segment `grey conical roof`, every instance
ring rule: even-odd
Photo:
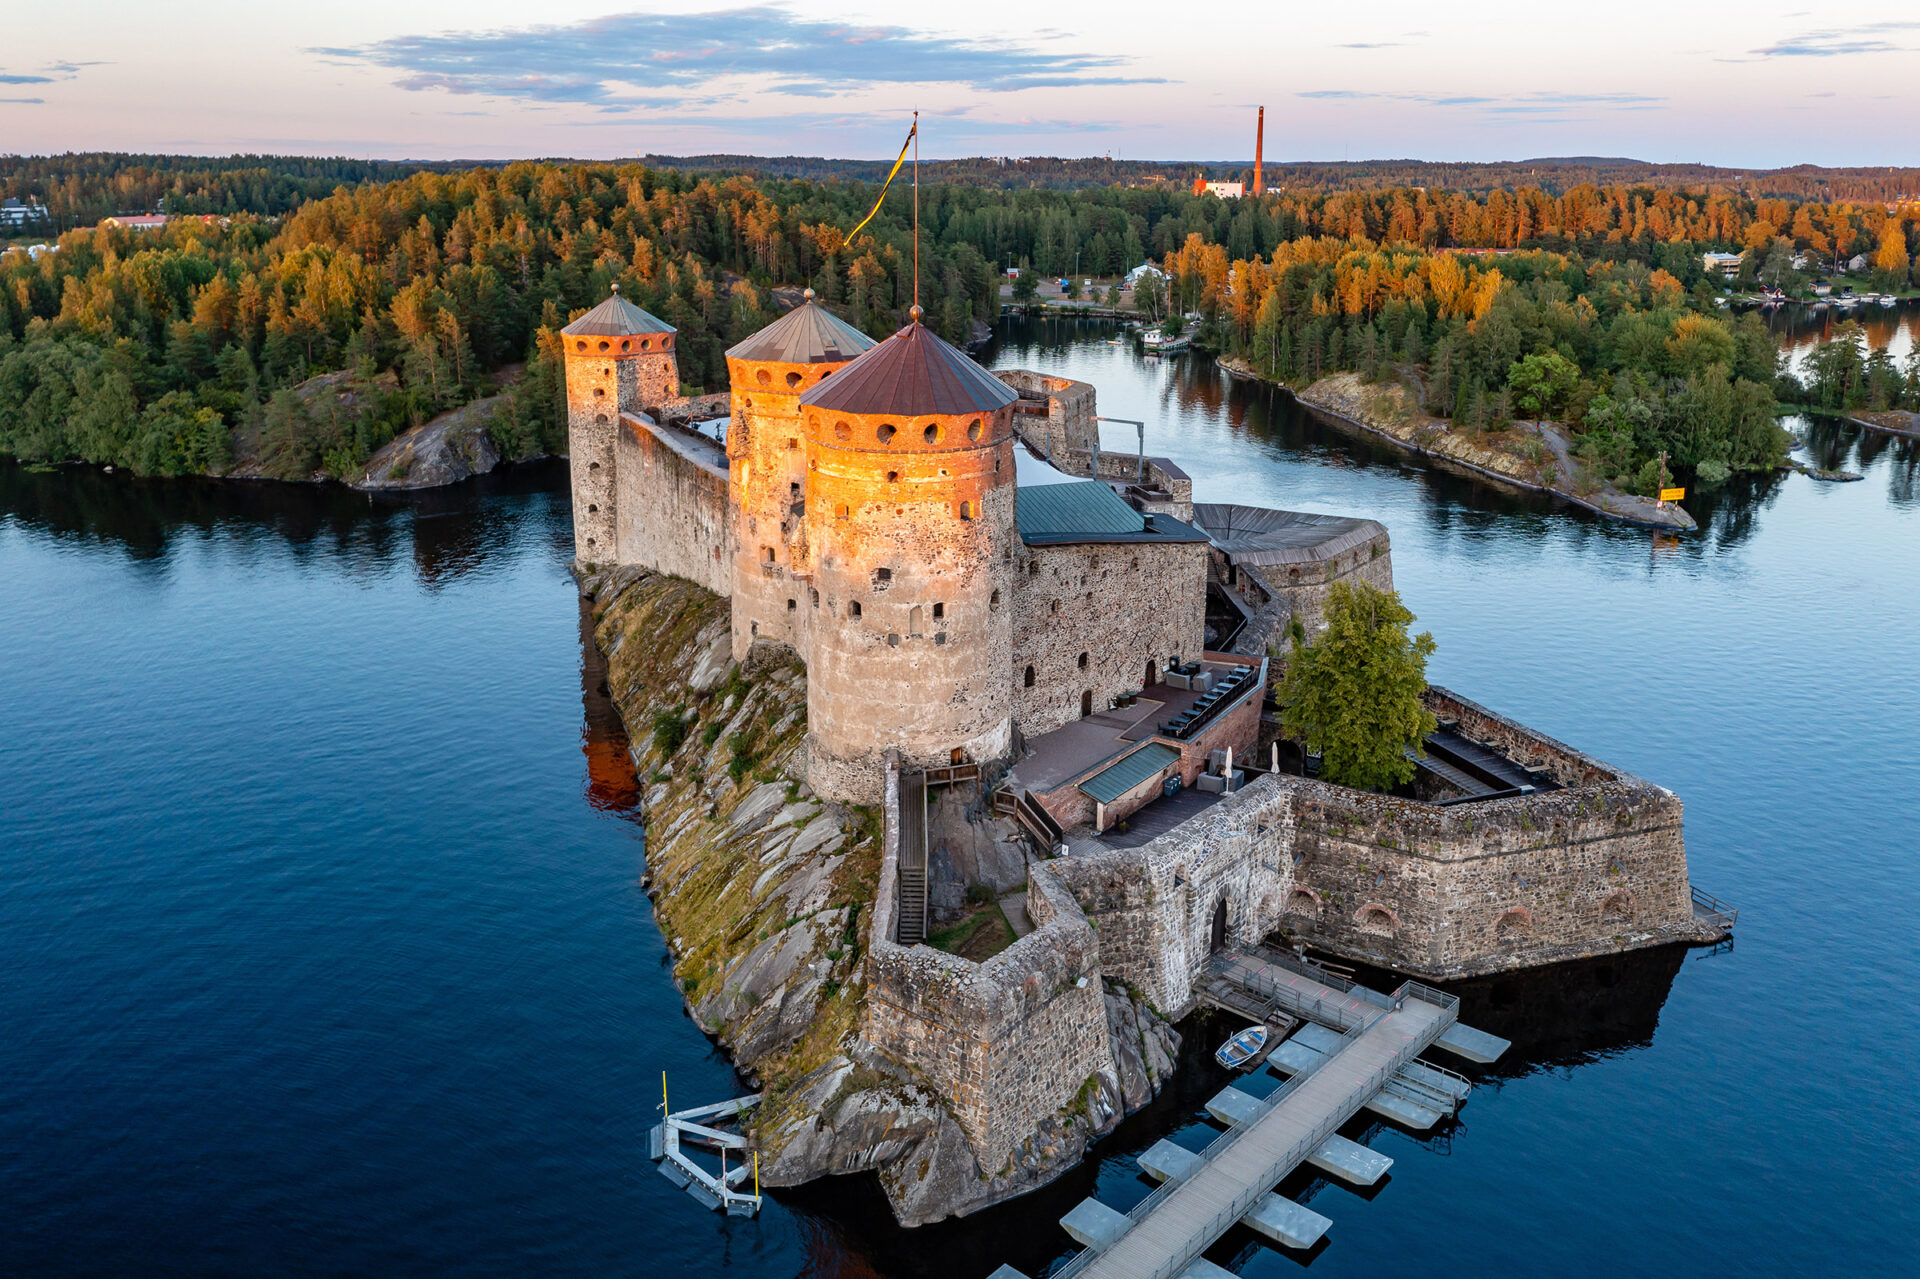
[[[726,351],[728,359],[796,364],[835,363],[849,361],[875,346],[875,341],[846,323],[812,300],[812,290],[807,291],[807,301]]]
[[[562,335],[574,336],[620,337],[636,335],[677,332],[672,326],[620,297],[616,289],[607,299],[563,328]]]
[[[798,398],[801,405],[832,411],[862,414],[895,414],[903,416],[987,412],[1009,405],[1019,398],[1016,392],[966,355],[915,321],[828,378],[812,386]]]

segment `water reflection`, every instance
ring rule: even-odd
[[[517,539],[529,507],[493,499],[564,491],[565,462],[552,460],[507,468],[457,485],[409,494],[365,494],[340,486],[197,478],[145,479],[86,466],[35,467],[0,458],[0,508],[12,522],[62,538],[115,546],[135,560],[161,567],[178,544],[217,535],[234,548],[285,546],[300,563],[319,558],[359,573],[384,570],[408,559],[420,584],[437,587],[471,574]],[[570,547],[570,531],[554,526],[554,547]]]
[[[1915,329],[1920,326],[1920,309],[1910,302],[1891,308],[1866,303],[1848,311],[1834,306],[1790,305],[1765,313],[1769,329],[1774,333],[1789,370],[1804,379],[1806,358],[1821,344],[1830,340],[1835,329],[1851,321],[1857,323],[1865,332],[1871,350],[1885,348],[1896,363],[1903,364],[1914,348]]]
[[[584,594],[578,599],[583,717],[581,748],[587,763],[585,796],[592,807],[609,812],[638,815],[640,785],[630,753],[630,739],[610,693],[607,661],[594,641],[593,607]]]

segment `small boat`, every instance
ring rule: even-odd
[[[1243,1030],[1232,1037],[1216,1051],[1216,1060],[1227,1069],[1243,1069],[1260,1055],[1266,1044],[1269,1031],[1262,1025]]]
[[[1143,336],[1143,343],[1148,354],[1169,354],[1187,350],[1190,344],[1188,336],[1184,334],[1170,337],[1158,329],[1150,329]]]
[[[1898,299],[1895,295],[1889,294],[1881,294],[1877,300],[1880,306],[1890,308],[1898,305]]]

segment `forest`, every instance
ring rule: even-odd
[[[808,285],[851,322],[878,336],[902,323],[913,292],[909,201],[898,185],[866,232],[847,242],[878,188],[846,179],[770,179],[624,164],[533,163],[365,175],[320,161],[171,168],[82,159],[68,175],[40,160],[42,187],[59,180],[76,210],[112,196],[116,181],[168,181],[178,217],[157,232],[88,225],[61,234],[56,252],[0,254],[0,452],[35,461],[86,460],[157,474],[225,471],[240,437],[256,441],[270,476],[345,475],[400,428],[493,391],[523,364],[492,429],[506,456],[523,458],[564,447],[555,331],[618,283],[625,295],[680,329],[681,374],[689,390],[722,388],[725,348],[777,315],[776,291]],[[1736,190],[1581,185],[1567,189],[1283,191],[1264,200],[1220,201],[1160,183],[1065,190],[924,185],[921,295],[932,327],[962,342],[997,312],[1003,268],[1110,275],[1151,257],[1171,270],[1176,307],[1198,313],[1215,342],[1285,379],[1400,362],[1424,370],[1430,405],[1473,426],[1521,413],[1570,415],[1609,474],[1633,479],[1658,447],[1683,465],[1761,466],[1776,448],[1769,414],[1779,385],[1764,327],[1714,313],[1700,250],[1788,245],[1820,255],[1898,249],[1904,281],[1913,227],[1907,206],[1746,198]],[[296,390],[314,375],[338,371],[357,388],[352,413],[319,410]],[[1443,251],[1454,247],[1522,252],[1481,258]]]

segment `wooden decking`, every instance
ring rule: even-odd
[[[1389,1011],[1357,999],[1353,1015],[1366,1018],[1323,1065],[1275,1095],[1278,1101],[1210,1147],[1200,1168],[1152,1196],[1129,1216],[1129,1227],[1103,1249],[1091,1250],[1059,1273],[1063,1276],[1097,1276],[1101,1279],[1162,1279],[1177,1274],[1247,1213],[1372,1097],[1402,1067],[1433,1042],[1455,1021],[1454,1000],[1411,984],[1398,992]]]

